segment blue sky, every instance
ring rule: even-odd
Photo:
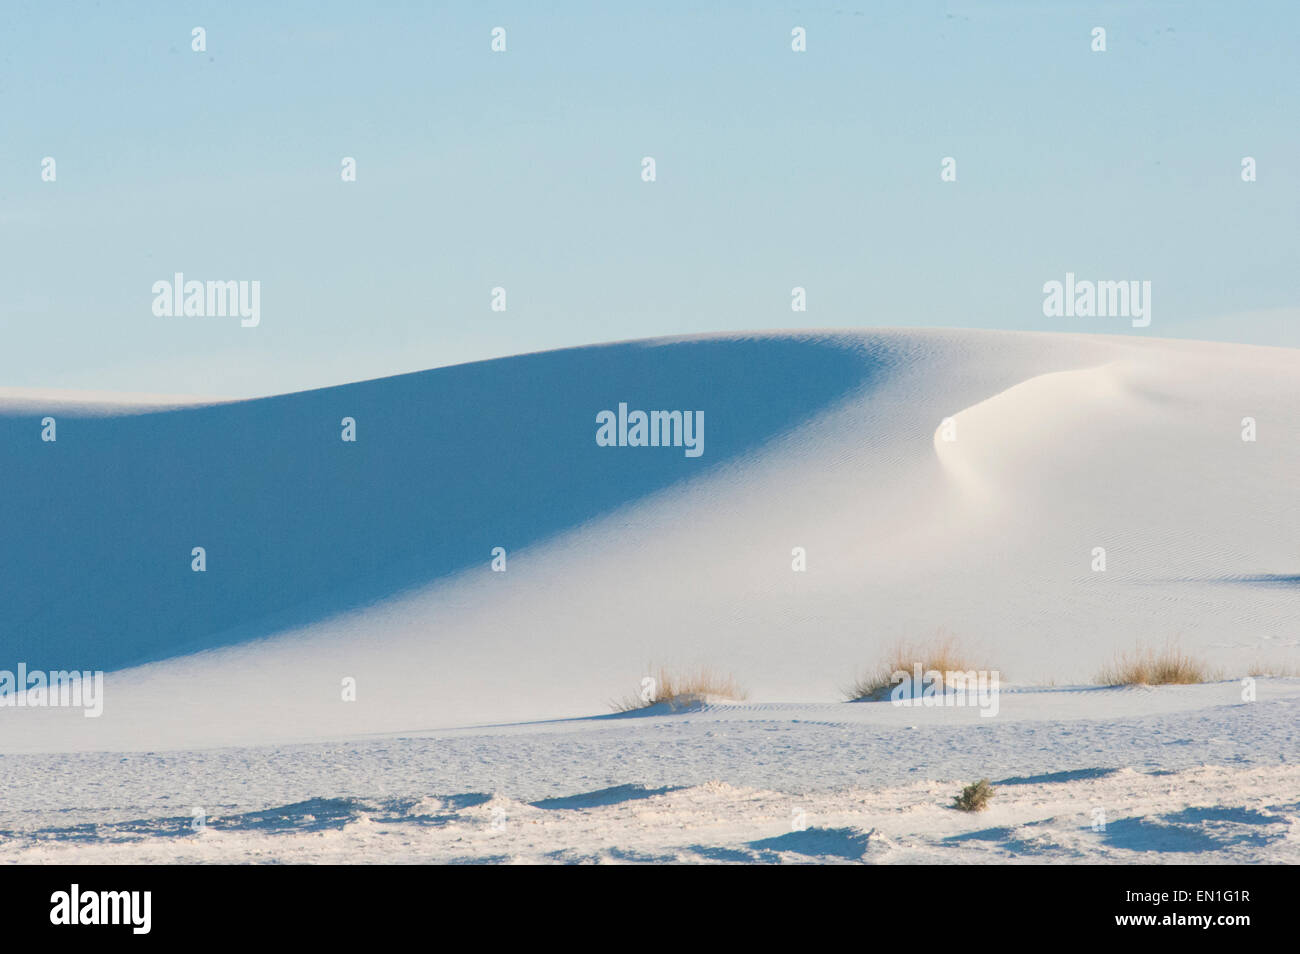
[[[794,327],[913,326],[1087,331],[1300,345],[1300,132],[1295,49],[1300,5],[1289,3],[838,2],[825,4],[259,3],[7,4],[0,39],[0,385],[250,396],[312,387],[545,348],[665,334]],[[1044,318],[1041,286],[1070,270],[1081,278],[1152,281],[1152,326],[1138,331],[1122,319]],[[155,317],[151,285],[180,270],[192,279],[261,281],[261,325],[242,329],[237,320]],[[807,288],[808,312],[790,311],[791,287]],[[792,27],[807,28],[808,52],[790,51]],[[341,157],[357,158],[357,182],[340,181]],[[1241,157],[1257,159],[1258,182],[1241,182]],[[940,160],[957,158],[957,182],[940,182]],[[492,27],[507,28],[507,52],[490,51]],[[1090,51],[1092,27],[1107,28],[1107,52]],[[507,288],[507,312],[489,309],[492,287]],[[207,29],[207,53],[190,50],[192,27]],[[641,158],[655,156],[658,181],[641,181]],[[43,157],[56,158],[57,181],[40,180]]]

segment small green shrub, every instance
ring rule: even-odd
[[[961,794],[954,798],[954,807],[963,811],[982,811],[987,807],[987,803],[994,793],[988,779],[984,778],[977,782],[964,788]]]

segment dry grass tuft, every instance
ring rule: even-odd
[[[913,672],[915,664],[920,662],[923,672],[936,671],[943,673],[988,668],[975,666],[961,653],[954,638],[940,634],[929,642],[920,644],[901,642],[888,655],[885,661],[867,674],[858,678],[843,691],[848,701],[871,701],[888,698],[889,693],[896,684],[892,674],[897,671]]]
[[[633,711],[664,703],[673,710],[717,700],[742,701],[748,697],[748,692],[739,686],[733,676],[720,674],[707,667],[685,672],[673,672],[661,667],[649,679],[653,679],[653,685],[643,684],[643,691],[610,704],[616,712]]]
[[[1161,650],[1139,647],[1131,653],[1122,653],[1110,664],[1104,667],[1097,676],[1098,683],[1109,686],[1124,686],[1128,685],[1149,686],[1194,684],[1211,681],[1216,676],[1203,662],[1178,649],[1174,644],[1170,643]]]
[[[1247,675],[1254,677],[1272,677],[1293,678],[1300,677],[1300,668],[1287,664],[1280,664],[1272,662],[1257,661],[1248,668]]]

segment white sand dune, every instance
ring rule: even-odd
[[[109,416],[133,413],[138,413],[227,402],[229,399],[188,395],[174,395],[143,392],[114,392],[49,388],[0,388],[0,412],[8,416],[27,414],[45,415],[67,413],[79,416]]]
[[[131,751],[292,742],[599,713],[635,687],[649,664],[708,665],[733,674],[757,702],[825,703],[896,641],[944,630],[1011,683],[1084,683],[1117,651],[1170,639],[1232,676],[1259,660],[1296,664],[1300,567],[1300,350],[1166,340],[995,332],[837,331],[659,340],[548,352],[272,398],[191,406],[48,400],[59,425],[57,443],[40,441],[41,397],[5,392],[0,413],[6,492],[0,504],[6,567],[0,596],[5,668],[108,669],[103,717],[50,708],[0,711],[0,752]],[[706,453],[694,460],[677,448],[598,448],[595,415],[624,401],[638,408],[703,409]],[[357,443],[339,440],[342,417],[357,419]],[[207,548],[207,572],[190,572],[193,546]],[[508,572],[489,570],[494,546],[508,550]],[[791,548],[806,548],[807,572],[791,572]],[[343,678],[356,679],[357,701],[341,701]],[[1093,572],[1093,548],[1106,548],[1106,572]],[[1256,420],[1258,440],[1241,440],[1245,417]],[[939,433],[951,416],[957,440]]]

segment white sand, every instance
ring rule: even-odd
[[[1295,860],[1297,687],[1291,679],[1261,683],[1259,703],[1242,703],[1239,684],[1108,692],[1027,688],[1084,685],[1118,651],[1173,641],[1230,679],[1261,663],[1294,668],[1300,660],[1296,613],[1300,581],[1300,350],[1148,339],[982,332],[865,331],[661,341],[537,355],[258,401],[165,409],[6,394],[0,413],[12,466],[7,525],[33,528],[24,501],[53,482],[93,542],[78,568],[76,535],[9,534],[6,626],[60,666],[110,669],[102,718],[65,710],[0,710],[0,750],[5,756],[6,858],[382,858],[396,842],[411,859],[489,857],[781,859],[821,855],[870,860],[1006,857],[1092,861],[1154,850],[1162,857]],[[1012,686],[997,714],[842,704],[840,690],[897,642],[942,630]],[[139,837],[45,838],[52,801],[95,825],[179,816],[208,803],[236,814],[317,798],[354,798],[342,829],[278,835],[255,825],[181,838]],[[593,716],[634,691],[649,665],[714,666],[750,689],[749,706],[653,719],[592,721],[456,733],[453,727]],[[594,448],[595,412],[620,402],[706,411],[706,456],[692,463],[674,449]],[[986,817],[958,816],[945,807],[959,782],[1091,769],[1132,769],[1094,777],[1007,785]],[[577,812],[527,807],[527,800],[637,784],[688,788]],[[442,798],[475,791],[509,800],[505,833],[484,822],[484,805],[434,812],[376,808],[380,799]],[[226,625],[208,632],[188,567],[190,543],[209,543],[207,578]],[[60,411],[59,463],[36,458],[42,400]],[[832,832],[754,846],[789,829],[790,798],[807,794],[809,825]],[[624,500],[618,489],[640,463],[664,470],[649,492]],[[77,456],[92,443],[133,463],[105,474]],[[1110,836],[1078,829],[1094,800],[1109,806]],[[359,419],[359,443],[339,447],[337,423],[347,413]],[[637,754],[679,745],[661,773]],[[522,379],[555,398],[547,404],[520,398]],[[507,573],[489,571],[493,545],[510,551]],[[948,841],[953,833],[1010,826],[1009,833]],[[807,549],[808,572],[791,572],[791,548]],[[357,680],[357,702],[340,700],[342,678]],[[728,445],[752,405],[747,442]],[[1257,421],[1258,440],[1242,441],[1242,418]],[[312,454],[307,478],[284,461]],[[1094,547],[1106,548],[1106,572],[1093,572]],[[955,419],[957,441],[942,440],[943,418]],[[1211,804],[1232,817],[1184,813]],[[464,423],[450,442],[440,420]],[[614,368],[603,390],[583,387]],[[730,391],[699,388],[726,377]]]

